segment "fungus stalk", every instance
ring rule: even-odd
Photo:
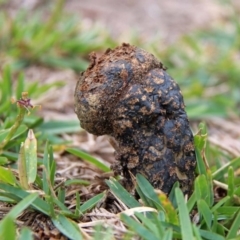
[[[98,136],[107,134],[115,139],[115,153],[116,163],[112,166],[112,170],[123,177],[123,183],[129,192],[134,192],[134,184],[131,176],[139,173],[146,177],[153,187],[159,189],[168,194],[176,181],[179,181],[182,191],[186,194],[191,193],[194,177],[194,172],[196,164],[196,160],[192,133],[190,129],[189,122],[184,107],[184,103],[182,95],[178,85],[167,73],[161,62],[160,62],[151,54],[139,48],[128,44],[124,44],[112,50],[108,49],[98,60],[93,52],[91,56],[92,61],[89,67],[81,76],[77,84],[75,92],[75,111],[84,129],[93,134]]]

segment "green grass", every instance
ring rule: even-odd
[[[88,185],[92,183],[82,179],[70,179],[59,185],[56,179],[57,166],[55,156],[55,149],[62,145],[70,155],[79,157],[99,171],[108,172],[109,168],[99,160],[79,149],[69,147],[67,141],[62,138],[62,133],[75,133],[81,131],[78,121],[47,121],[37,114],[38,109],[25,108],[11,102],[11,98],[20,99],[22,92],[28,92],[29,97],[36,100],[52,88],[62,89],[63,82],[39,85],[38,81],[30,83],[26,81],[23,73],[25,68],[32,65],[43,65],[49,68],[70,68],[78,72],[85,69],[88,63],[87,55],[92,51],[102,51],[118,44],[102,27],[95,25],[90,29],[86,29],[80,19],[68,15],[63,11],[64,1],[59,0],[54,4],[49,4],[51,10],[48,18],[42,23],[43,13],[31,14],[31,22],[27,13],[20,12],[13,18],[2,12],[0,14],[0,54],[2,63],[0,73],[0,201],[8,203],[14,206],[0,222],[0,239],[16,239],[18,232],[14,223],[21,212],[28,210],[39,212],[49,217],[56,228],[69,239],[86,239],[77,224],[86,213],[103,201],[107,193],[103,191],[86,201],[82,201],[77,191],[74,197],[75,204],[70,209],[66,189],[75,185]],[[126,205],[127,210],[119,215],[120,220],[124,223],[128,230],[121,238],[130,239],[134,236],[138,236],[142,239],[237,239],[240,225],[240,181],[234,175],[240,164],[240,157],[232,158],[221,149],[214,148],[208,141],[208,130],[202,122],[199,126],[199,132],[194,136],[197,156],[197,167],[193,193],[186,201],[176,182],[169,196],[156,192],[143,176],[137,175],[136,179],[137,183],[136,190],[141,198],[140,202],[133,198],[120,184],[117,180],[112,178],[105,182],[115,197]],[[173,45],[159,49],[159,41],[145,44],[139,38],[133,42],[155,54],[169,68],[168,72],[180,85],[184,96],[188,114],[191,120],[197,119],[204,120],[211,116],[234,117],[239,116],[240,97],[239,92],[240,61],[238,57],[240,45],[240,22],[233,8],[233,12],[224,25],[203,31],[196,31],[190,35],[184,36]],[[99,234],[105,239],[112,239],[114,234],[112,228],[106,229],[102,226],[97,226],[93,239],[98,239]],[[213,185],[224,186],[226,195],[215,201]],[[28,228],[22,228],[17,239],[33,239],[32,231]],[[36,187],[40,193],[30,193]],[[35,139],[29,138],[34,133]],[[210,166],[206,166],[206,158]]]
[[[42,12],[36,12],[29,17],[26,12],[19,12],[14,19],[8,14],[0,11],[0,26],[1,30],[0,37],[0,50],[2,61],[12,65],[12,68],[17,69],[21,69],[32,64],[36,64],[45,65],[50,67],[63,68],[71,68],[77,71],[84,70],[87,66],[87,57],[90,51],[103,50],[107,46],[112,47],[115,43],[109,36],[103,27],[93,26],[87,30],[81,20],[75,17],[69,15],[63,14],[64,4],[64,0],[57,0],[55,4],[48,3],[51,11],[47,18]]]

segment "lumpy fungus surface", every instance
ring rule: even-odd
[[[115,153],[116,163],[111,167],[115,174],[119,174],[123,176],[123,185],[130,191],[134,191],[134,185],[131,175],[135,175],[139,173],[146,177],[153,187],[159,189],[168,194],[176,181],[178,181],[183,192],[186,194],[191,192],[194,176],[196,161],[192,132],[191,132],[188,119],[184,107],[184,103],[182,95],[178,85],[168,74],[162,64],[151,54],[137,47],[128,44],[124,44],[112,50],[108,49],[98,60],[95,54],[91,54],[91,63],[87,70],[83,72],[77,84],[75,92],[75,111],[81,123],[81,126],[89,132],[95,135],[109,135],[114,138],[117,144],[115,148]]]

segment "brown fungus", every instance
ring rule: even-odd
[[[131,193],[134,189],[134,184],[131,176],[140,173],[145,176],[154,187],[163,191],[169,193],[174,183],[178,180],[184,193],[191,193],[191,190],[194,178],[194,172],[196,164],[196,160],[192,133],[189,126],[189,122],[184,107],[184,103],[182,95],[178,85],[166,72],[162,64],[151,54],[139,48],[128,44],[124,44],[112,50],[108,49],[98,60],[93,52],[91,56],[92,62],[87,70],[81,76],[77,84],[75,92],[75,111],[81,123],[81,126],[89,132],[95,135],[102,135],[106,134],[112,136],[117,142],[115,156],[117,161],[112,167],[115,174],[119,174],[123,176],[125,186]]]

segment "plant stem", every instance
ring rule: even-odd
[[[21,107],[19,107],[20,110],[15,122],[13,126],[11,127],[9,132],[5,139],[0,143],[0,151],[1,153],[3,149],[11,139],[16,131],[17,131],[18,128],[21,124],[24,118],[24,114],[25,115],[27,110],[25,108]]]
[[[17,100],[17,105],[19,108],[19,114],[18,114],[14,124],[13,125],[10,129],[10,130],[6,137],[0,144],[0,153],[1,153],[3,149],[11,139],[23,121],[25,115],[28,110],[28,107],[32,107],[32,105],[30,103],[30,99],[28,99],[28,93],[26,92],[22,92],[22,97],[18,102]]]

